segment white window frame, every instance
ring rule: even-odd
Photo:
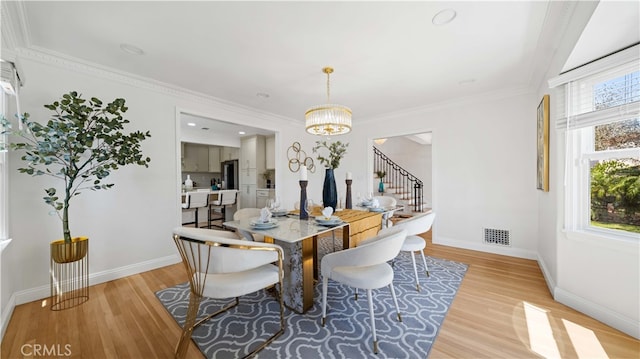
[[[591,225],[590,180],[591,175],[590,168],[590,160],[609,160],[629,158],[640,158],[640,148],[600,151],[594,151],[594,126],[584,128],[569,131],[567,138],[569,151],[567,181],[565,196],[565,231],[608,237],[613,239],[630,240],[638,240],[640,236],[636,233],[599,227]]]
[[[628,242],[638,243],[640,236],[636,233],[593,226],[591,225],[590,184],[590,160],[596,160],[630,158],[640,158],[640,148],[599,151],[595,151],[594,140],[594,129],[596,125],[602,125],[640,116],[640,105],[638,101],[616,107],[584,113],[576,103],[580,101],[582,106],[594,97],[584,90],[591,90],[594,84],[602,82],[603,78],[598,75],[608,71],[603,80],[616,78],[613,74],[619,69],[628,74],[628,68],[636,69],[640,67],[638,52],[640,45],[630,48],[549,80],[550,88],[561,87],[556,102],[560,104],[555,120],[557,129],[566,135],[564,197],[564,231],[570,239],[601,239],[606,238]],[[582,88],[574,87],[574,82],[581,81]]]

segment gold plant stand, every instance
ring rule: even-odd
[[[57,311],[75,307],[87,301],[89,297],[88,237],[75,237],[70,243],[66,243],[62,240],[51,242],[51,257],[50,272],[51,294],[51,310]]]

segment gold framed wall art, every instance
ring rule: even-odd
[[[548,94],[545,94],[537,108],[537,189],[547,192],[549,191],[549,112],[550,114],[549,105],[550,99]]]

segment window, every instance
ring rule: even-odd
[[[9,234],[8,225],[8,184],[7,161],[7,152],[5,146],[6,146],[7,136],[1,133],[5,130],[1,124],[0,126],[0,252],[10,241],[8,238]],[[6,95],[0,90],[0,116],[4,116],[6,113]]]
[[[593,71],[588,75],[566,81],[560,90],[561,98],[560,118],[557,123],[558,128],[566,131],[565,220],[565,229],[571,231],[584,231],[619,238],[639,238],[640,228],[640,75],[638,58],[609,68]]]

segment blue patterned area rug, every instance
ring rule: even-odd
[[[427,261],[431,276],[427,277],[418,265],[422,291],[416,291],[410,254],[402,252],[394,264],[394,284],[403,321],[398,323],[392,297],[387,287],[373,291],[379,351],[377,356],[373,353],[372,340],[366,292],[361,290],[356,301],[353,289],[330,280],[327,298],[327,319],[325,327],[321,327],[321,280],[315,286],[315,305],[304,315],[285,309],[286,332],[257,354],[256,358],[426,358],[428,355],[467,269],[467,264],[429,257]],[[235,358],[244,356],[279,329],[279,305],[273,294],[266,291],[260,291],[240,298],[240,305],[209,320],[194,330],[192,339],[207,358]],[[189,291],[188,284],[183,284],[159,291],[155,294],[181,327],[187,312]],[[233,301],[233,299],[226,301],[205,299],[200,308],[199,317],[212,312]],[[416,261],[422,263],[418,253]]]

